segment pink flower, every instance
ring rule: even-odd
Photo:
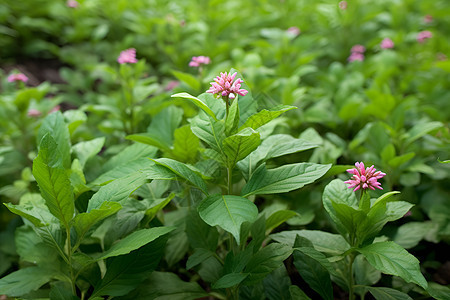
[[[339,8],[342,10],[346,10],[347,8],[347,1],[340,1],[339,4]]]
[[[248,91],[240,88],[243,81],[242,79],[238,78],[234,81],[237,74],[237,71],[232,75],[230,75],[226,72],[219,75],[221,76],[217,76],[211,84],[211,86],[207,92],[208,93],[217,94],[219,98],[220,96],[224,97],[228,97],[233,100],[236,96],[236,94],[244,96],[248,93]]]
[[[170,91],[177,87],[178,85],[179,87],[179,82],[174,80],[170,81],[169,81],[165,88],[166,91]]]
[[[293,27],[290,27],[285,31],[294,36],[298,36],[300,33],[301,32],[299,28],[295,26],[291,26]]]
[[[58,111],[60,111],[60,105],[56,105],[56,106],[52,108],[49,112],[50,113]]]
[[[199,67],[203,64],[210,64],[211,61],[209,57],[205,56],[196,56],[198,57],[193,56],[189,64],[190,67]]]
[[[354,191],[361,189],[359,188],[365,189],[369,188],[375,191],[375,188],[382,189],[380,185],[381,185],[377,180],[385,176],[386,174],[380,171],[376,172],[376,170],[373,165],[369,168],[365,168],[363,162],[360,163],[356,162],[355,164],[356,168],[346,170],[351,174],[354,174],[350,180],[345,181],[345,183],[349,184],[349,188],[353,188],[355,187]]]
[[[66,3],[67,6],[72,8],[76,8],[80,5],[79,4],[76,0],[68,0]]]
[[[364,54],[356,52],[353,52],[348,58],[349,63],[350,62],[357,61],[364,61]]]
[[[425,16],[423,20],[425,24],[426,23],[427,24],[432,22],[433,21],[433,17],[432,16],[428,14],[428,15]]]
[[[365,52],[365,50],[366,50],[364,46],[357,44],[358,45],[354,45],[351,49],[351,52],[354,53],[361,53],[361,54]]]
[[[394,47],[394,45],[393,41],[389,38],[384,38],[386,39],[383,39],[380,45],[381,48],[384,49],[390,49]]]
[[[31,108],[31,109],[28,110],[27,115],[30,117],[38,117],[42,114],[41,113],[39,110]]]
[[[130,48],[121,52],[117,60],[119,64],[132,63],[136,63],[139,61],[135,58],[136,54],[136,50],[134,48]]]
[[[419,43],[423,43],[428,39],[432,37],[432,32],[428,31],[422,31],[418,33],[417,38],[416,38]]]
[[[25,82],[24,83],[28,81],[28,77],[22,73],[17,73],[15,74],[10,74],[7,79],[9,83],[10,82],[19,81]]]

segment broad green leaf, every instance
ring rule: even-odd
[[[194,253],[190,256],[189,257],[186,263],[186,269],[188,270],[198,265],[209,258],[215,255],[214,254],[212,251],[201,248],[197,249],[196,249]]]
[[[202,100],[187,93],[179,93],[171,96],[173,98],[177,98],[175,97],[181,98],[188,99],[198,107],[201,109],[215,120],[217,121],[216,115],[214,113],[206,104],[206,103],[202,101]]]
[[[187,235],[185,231],[186,225],[186,221],[187,209],[178,209],[178,210],[165,213],[164,217],[165,225],[168,226],[172,226],[176,228],[170,235],[169,239],[167,243],[164,257],[169,267],[173,266],[184,258],[189,250],[189,243]]]
[[[227,158],[227,164],[229,168],[233,168],[236,164],[236,163],[244,158],[257,148],[261,142],[259,133],[250,128],[245,128],[245,129],[233,135],[228,137],[223,140],[223,150]]]
[[[271,170],[266,169],[265,165],[261,165],[253,174],[251,178],[243,188],[241,193],[245,197],[256,194],[271,194],[288,192],[302,187],[305,185],[313,182],[324,175],[332,165],[323,165],[311,163],[298,163],[296,164],[289,164]]]
[[[90,212],[78,214],[72,221],[72,224],[75,229],[77,233],[77,239],[80,241],[92,226],[98,222],[114,214],[122,208],[120,204],[116,202],[104,201],[98,209],[92,209]]]
[[[156,147],[164,151],[169,152],[171,151],[171,145],[166,143],[165,142],[158,133],[140,133],[138,134],[127,135],[126,139],[130,140],[144,144]]]
[[[401,246],[406,249],[409,249],[417,246],[420,241],[429,234],[429,232],[436,226],[430,220],[425,222],[410,222],[402,225],[398,228],[396,233],[393,238],[393,241]]]
[[[103,173],[107,172],[116,168],[119,169],[140,158],[154,157],[156,155],[158,148],[139,143],[134,144],[129,146],[124,149],[116,155],[112,157],[104,164],[102,169]]]
[[[106,295],[111,296],[120,296],[125,295],[134,289],[156,269],[163,255],[167,237],[158,237],[166,233],[160,232],[160,234],[152,239],[144,238],[146,242],[135,240],[133,244],[136,246],[140,244],[139,248],[131,247],[128,249],[135,248],[129,254],[117,256],[109,259],[106,264],[107,268],[106,272],[103,278],[98,281],[91,297]],[[162,228],[153,228],[151,229],[144,229],[136,232],[148,231],[154,229],[164,229]],[[133,238],[139,238],[136,234]]]
[[[231,233],[235,238],[238,244],[240,243],[240,229],[243,222],[252,222],[256,219],[258,212],[256,205],[246,198],[230,195],[211,195],[204,199],[199,206],[198,209],[200,217],[210,226],[219,226],[226,231]]]
[[[66,227],[74,215],[74,199],[72,186],[62,163],[62,158],[56,144],[51,135],[47,134],[43,138],[40,144],[39,154],[33,162],[33,174],[39,186],[42,196],[45,200],[50,212],[55,216],[56,216]]]
[[[216,289],[227,288],[232,287],[242,282],[249,274],[239,273],[230,273],[223,276],[212,285],[212,288]]]
[[[238,101],[236,99],[232,104],[229,109],[228,115],[226,116],[225,125],[225,130],[226,136],[229,136],[235,134],[238,130],[237,131],[239,124],[240,118]]]
[[[397,156],[388,161],[389,166],[390,166],[393,168],[398,168],[403,164],[409,161],[413,158],[414,158],[415,154],[414,152],[410,152],[400,156]]]
[[[119,165],[116,167],[104,173],[95,179],[90,185],[104,185],[114,180],[125,177],[136,172],[136,171],[140,171],[146,174],[146,172],[154,168],[149,163],[148,158],[139,158],[123,165]]]
[[[291,297],[292,300],[311,300],[299,287],[295,285],[291,285],[289,288],[289,290]]]
[[[333,291],[331,283],[330,275],[327,270],[317,259],[321,260],[323,262],[329,263],[324,255],[311,247],[304,247],[308,244],[302,245],[300,241],[305,238],[297,236],[294,245],[296,247],[293,254],[294,260],[294,264],[303,279],[307,282],[310,287],[320,294],[323,299],[333,299]],[[313,256],[308,255],[303,252],[306,251],[315,251]]]
[[[156,227],[154,228],[142,229],[134,232],[118,242],[96,259],[96,261],[102,260],[111,257],[127,254],[145,245],[162,236],[167,234],[175,229],[174,227]]]
[[[29,206],[27,207],[23,205],[16,205],[9,203],[3,203],[11,212],[20,216],[26,219],[31,222],[34,226],[39,227],[44,226],[44,224],[41,220],[41,215],[34,211],[33,209],[34,208]]]
[[[311,241],[315,249],[333,256],[341,255],[351,247],[349,245],[341,235],[315,230],[293,230],[291,231],[284,231],[270,235],[270,238],[278,242],[293,246],[295,240],[297,235],[305,238]]]
[[[354,208],[343,203],[336,203],[332,201],[332,205],[336,216],[345,229],[345,233],[349,235],[348,240],[350,244],[353,238],[357,236],[357,230],[359,229],[359,225],[368,217],[363,211]],[[358,240],[362,244],[362,238]]]
[[[411,143],[430,132],[434,130],[442,127],[443,125],[441,122],[435,121],[434,122],[420,123],[417,124],[412,128],[405,134],[406,141],[404,141],[408,144]]]
[[[0,294],[9,296],[10,297],[18,297],[26,294],[34,290],[36,290],[43,285],[51,280],[54,275],[51,271],[44,269],[40,267],[27,267],[29,268],[24,268],[10,274],[0,279]]]
[[[152,203],[151,207],[148,208],[145,213],[147,218],[148,222],[152,220],[160,210],[161,210],[176,196],[174,195],[176,194],[172,193],[166,198],[160,199],[160,201],[154,201],[157,203]]]
[[[192,75],[188,73],[181,72],[173,70],[171,72],[176,78],[182,82],[183,82],[193,89],[197,91],[200,90],[201,83],[197,78]]]
[[[61,156],[62,166],[65,170],[70,168],[71,160],[70,147],[71,147],[69,130],[67,125],[61,112],[57,111],[48,115],[44,120],[39,129],[37,136],[37,142],[38,144],[42,143],[42,140],[46,134],[50,135],[54,143],[52,151],[59,151]]]
[[[280,225],[285,222],[289,219],[297,215],[298,215],[297,212],[290,210],[280,210],[275,212],[268,217],[266,221],[266,232],[269,232]]]
[[[110,202],[119,202],[127,198],[131,194],[138,188],[144,184],[148,180],[142,172],[136,172],[122,178],[117,179],[102,187],[100,189],[97,193],[93,195],[88,204],[87,212],[89,213],[91,210],[100,208],[103,202],[109,201]]]
[[[390,192],[384,193],[383,195],[376,199],[377,200],[373,203],[372,207],[374,207],[379,203],[383,201],[386,202],[387,200],[387,199],[396,194],[398,194],[401,192],[397,191],[392,191]]]
[[[72,109],[64,111],[63,115],[68,126],[69,132],[71,136],[75,130],[81,125],[87,121],[87,116],[85,112],[81,110],[77,109]]]
[[[357,249],[357,251],[364,255],[370,264],[384,273],[401,277],[406,281],[415,283],[426,289],[428,284],[420,271],[419,261],[400,246],[393,242],[379,242]]]
[[[98,138],[88,141],[86,141],[80,142],[73,146],[72,149],[76,154],[76,155],[79,160],[82,167],[84,167],[86,163],[89,159],[93,157],[100,152],[105,142],[105,137],[100,137],[102,138]]]
[[[174,145],[172,153],[175,158],[179,161],[187,163],[195,163],[197,155],[200,144],[198,137],[194,135],[189,125],[184,126],[179,128],[175,130],[174,135]]]
[[[256,129],[276,118],[280,115],[287,111],[294,109],[296,109],[296,107],[287,105],[278,105],[269,110],[264,109],[253,115],[248,118],[245,122],[243,126],[241,126],[240,131],[244,128],[249,127],[253,129]]]
[[[291,298],[289,289],[291,285],[291,280],[287,273],[286,267],[283,265],[277,269],[270,273],[263,281],[264,288],[266,296],[268,300],[290,300]]]
[[[70,171],[70,175],[69,179],[70,179],[74,194],[74,198],[77,199],[81,194],[90,190],[90,188],[86,185],[86,181],[82,167],[78,159],[77,158],[73,160],[72,165]]]
[[[365,285],[369,286],[374,285],[381,279],[381,272],[373,267],[373,266],[369,264],[363,255],[357,255],[354,262],[353,267],[354,272],[355,276],[355,283],[358,285]]]
[[[394,289],[383,287],[373,287],[367,286],[369,287],[365,287],[374,297],[377,300],[412,300],[412,299],[409,295]]]
[[[206,143],[214,150],[223,155],[222,141],[226,138],[225,133],[225,124],[224,120],[214,121],[208,118],[201,118],[201,115],[199,115],[194,118],[190,120],[191,128],[192,132],[200,139]]]
[[[297,139],[289,135],[285,134],[276,134],[270,136],[264,140],[262,142],[258,148],[241,161],[237,163],[237,166],[243,171],[245,176],[247,179],[251,177],[258,164],[258,163],[267,161],[269,159],[314,148],[318,146],[318,144],[312,143],[306,140],[302,139]]]
[[[327,212],[335,224],[338,230],[341,234],[345,235],[347,232],[344,225],[338,218],[332,203],[339,203],[346,204],[352,207],[357,208],[358,202],[354,192],[350,189],[348,189],[347,185],[343,181],[339,179],[335,179],[328,184],[325,188],[322,198],[324,207]]]
[[[173,144],[173,140],[174,132],[179,126],[182,120],[183,113],[182,109],[175,106],[169,106],[160,111],[159,113],[154,116],[150,125],[147,130],[148,133],[158,136],[163,143],[170,146]]]
[[[216,250],[218,244],[219,234],[216,227],[207,225],[200,216],[197,210],[191,209],[186,219],[186,233],[188,237],[189,242],[192,248],[202,248],[214,251]]]
[[[185,164],[172,159],[164,158],[156,159],[151,161],[166,168],[180,177],[186,180],[191,184],[200,189],[204,194],[208,195],[207,188],[206,184],[200,176]]]
[[[432,297],[438,300],[449,300],[450,290],[450,288],[447,286],[441,285],[434,282],[429,282],[428,288],[427,291]]]
[[[292,253],[292,247],[285,245],[276,243],[272,243],[258,251],[250,260],[245,268],[244,272],[250,275],[244,280],[243,284],[250,285],[254,284],[262,280],[270,273],[274,270],[278,268],[282,265],[284,260],[288,258]]]
[[[58,281],[60,282],[55,282],[51,284],[51,289],[49,295],[51,300],[78,300],[81,299],[71,293],[72,292],[70,284],[66,282],[64,282]]]
[[[193,300],[208,297],[208,293],[203,290],[197,282],[186,282],[180,279],[176,274],[167,272],[154,272],[149,276],[148,280],[144,282],[145,285],[141,289],[136,299],[144,299],[167,300]]]
[[[266,220],[264,216],[265,215],[261,215],[256,221],[251,224],[250,232],[251,232],[252,239],[249,245],[253,246],[253,252],[256,253],[261,247],[266,237]],[[247,238],[248,237],[245,237],[245,242]]]

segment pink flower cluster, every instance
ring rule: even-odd
[[[209,57],[205,56],[194,56],[189,63],[189,66],[192,67],[199,67],[203,64],[210,64],[211,61]]]
[[[432,32],[431,32],[427,30],[428,31],[422,31],[418,33],[417,38],[416,38],[419,43],[423,43],[427,41],[426,40],[432,37]]]
[[[351,49],[351,54],[348,58],[349,63],[350,62],[357,61],[363,61],[364,59],[364,54],[365,50],[366,50],[364,46],[360,45],[356,44],[358,45],[354,45]]]
[[[136,58],[136,51],[134,48],[130,48],[121,52],[117,60],[119,64],[132,63],[137,63],[138,61]]]
[[[12,74],[7,77],[7,81],[10,82],[20,81],[24,82],[24,83],[28,81],[28,77],[25,74],[21,73],[15,73],[17,74]]]
[[[390,38],[386,38],[384,39],[383,39],[380,45],[381,48],[384,49],[390,49],[394,48],[394,43]]]
[[[295,37],[296,36],[298,36],[301,32],[299,28],[295,26],[291,26],[293,27],[289,27],[286,31],[287,32]]]
[[[340,9],[342,10],[346,10],[347,8],[347,1],[340,1],[339,4],[338,3]]]
[[[68,0],[66,3],[67,6],[72,8],[76,8],[80,5],[79,4],[76,0]]]
[[[375,191],[375,188],[382,189],[381,184],[377,180],[385,176],[386,174],[380,171],[376,172],[376,170],[373,165],[366,169],[363,162],[360,163],[356,162],[355,165],[356,168],[346,170],[351,174],[354,174],[350,180],[345,181],[345,183],[349,184],[348,188],[355,188],[354,191],[356,191],[362,188],[363,190],[369,188]]]
[[[423,20],[424,22],[424,23],[428,24],[432,22],[433,21],[433,17],[432,16],[428,14],[428,15],[425,16]]]
[[[237,78],[234,82],[237,72],[231,75],[226,72],[219,75],[221,76],[217,76],[211,84],[211,86],[207,92],[208,93],[217,94],[220,98],[220,96],[224,97],[228,97],[233,100],[237,95],[245,96],[248,92],[247,90],[241,88],[241,83],[243,83],[243,79]]]

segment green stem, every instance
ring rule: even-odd
[[[72,291],[73,295],[76,295],[75,280],[75,279],[72,266],[72,253],[71,244],[70,227],[66,225],[67,240],[68,248],[68,258],[70,271],[71,279],[71,283]]]
[[[232,169],[233,168],[229,167],[227,169],[227,176],[228,190],[228,194],[231,195],[232,195],[233,191],[232,190]]]
[[[350,257],[349,267],[348,274],[348,280],[349,296],[349,300],[354,300],[354,290],[353,271],[353,263],[355,258],[355,254],[351,252]]]

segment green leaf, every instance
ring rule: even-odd
[[[120,204],[116,202],[104,201],[98,209],[92,209],[90,212],[78,214],[72,221],[72,224],[75,229],[77,233],[77,239],[81,240],[91,227],[98,222],[114,214],[122,208]]]
[[[148,222],[149,222],[155,217],[157,213],[165,207],[175,196],[174,192],[173,194],[172,192],[167,198],[159,199],[161,201],[156,201],[147,209],[145,213],[147,217]]]
[[[379,242],[357,249],[357,251],[364,255],[370,264],[384,273],[401,277],[406,281],[415,283],[426,289],[428,284],[420,271],[419,261],[400,246],[393,242]]]
[[[91,297],[106,295],[111,296],[120,296],[125,295],[134,289],[155,270],[164,253],[164,248],[167,240],[167,236],[158,238],[155,235],[154,239],[145,238],[145,244],[141,241],[135,240],[133,244],[136,245],[141,244],[140,248],[130,247],[129,249],[134,248],[135,250],[126,255],[121,255],[110,259],[106,261],[107,270],[104,276],[95,286],[94,292]],[[145,229],[136,232],[141,232],[147,230],[157,229],[160,231],[164,228],[154,228],[150,229]],[[140,238],[136,234],[133,238]],[[159,232],[161,235],[166,233]]]
[[[171,145],[164,142],[159,134],[151,133],[140,133],[138,134],[134,134],[126,136],[126,139],[152,146],[154,146],[164,151],[169,152],[171,151]]]
[[[23,204],[19,205],[14,205],[10,203],[3,203],[11,212],[16,214],[26,219],[31,222],[34,226],[39,227],[44,226],[44,224],[41,220],[42,216],[37,212],[33,209],[35,207],[31,206],[26,207]]]
[[[196,249],[193,255],[189,256],[189,257],[186,263],[186,269],[188,270],[198,265],[209,258],[215,255],[214,254],[212,251],[206,249],[200,248],[198,249]]]
[[[292,285],[289,288],[289,290],[291,297],[292,300],[311,300],[298,286]]]
[[[392,167],[393,168],[397,168],[401,166],[403,164],[409,161],[413,158],[414,158],[415,154],[414,152],[410,152],[400,156],[397,156],[388,161],[388,165]]]
[[[235,286],[242,282],[249,274],[239,273],[230,273],[223,276],[212,285],[212,288],[216,289],[227,288]]]
[[[367,286],[375,285],[381,278],[381,271],[377,270],[371,265],[369,264],[363,255],[357,255],[354,262],[353,268],[355,276],[355,283],[358,285],[369,285]]]
[[[200,90],[201,84],[201,83],[197,78],[190,74],[173,70],[171,72],[176,78],[182,82],[183,82],[193,89],[197,91]]]
[[[240,121],[239,108],[238,102],[236,99],[232,104],[229,109],[228,115],[226,116],[225,125],[225,132],[226,136],[229,136],[234,134],[238,131],[239,121]]]
[[[105,142],[105,137],[100,137],[102,138],[98,138],[88,141],[80,142],[73,146],[72,149],[76,154],[76,155],[79,160],[82,167],[84,167],[86,163],[89,159],[93,157],[100,152]]]
[[[51,289],[49,295],[51,300],[78,300],[81,299],[71,293],[72,292],[70,284],[66,282],[55,282],[51,284]]]
[[[377,300],[412,300],[412,298],[408,295],[404,293],[394,289],[382,287],[365,287],[374,297]]]
[[[295,240],[297,235],[305,238],[311,241],[315,249],[333,256],[341,255],[351,247],[349,245],[341,235],[315,230],[292,230],[290,231],[285,231],[270,235],[270,238],[278,242],[293,246]]]
[[[252,222],[256,219],[258,212],[256,205],[246,198],[230,195],[211,195],[204,199],[198,207],[198,211],[200,216],[208,225],[213,226],[217,225],[234,236],[238,244],[240,243],[240,229],[243,222]]]
[[[186,233],[188,237],[189,242],[192,248],[202,248],[214,251],[216,250],[218,243],[219,235],[216,227],[210,226],[203,221],[199,214],[197,210],[191,209],[187,217],[186,222]]]
[[[161,141],[166,145],[171,146],[173,142],[174,131],[178,128],[182,120],[183,113],[183,109],[173,106],[169,106],[160,111],[159,113],[154,116],[150,125],[148,128],[147,132],[154,135],[154,136],[158,136]]]
[[[244,128],[249,127],[253,129],[256,129],[276,118],[280,115],[287,111],[298,108],[294,106],[284,105],[279,105],[274,107],[269,110],[264,109],[253,115],[248,118],[245,122],[243,126],[241,126],[240,131]]]
[[[208,118],[202,118],[200,114],[194,118],[190,120],[192,132],[200,139],[206,143],[214,150],[220,154],[224,155],[223,150],[222,141],[226,138],[225,131],[225,124],[224,120],[214,121]]]
[[[267,161],[269,159],[314,148],[319,145],[303,139],[298,139],[286,134],[274,134],[263,140],[259,147],[245,158],[237,163],[237,166],[243,171],[246,178],[247,179],[251,177],[258,163]]]
[[[50,281],[54,274],[50,271],[39,267],[29,267],[27,268],[21,269],[6,276],[0,279],[0,294],[9,296],[10,297],[18,297],[26,294],[37,289],[46,283]]]
[[[332,201],[332,205],[336,216],[344,227],[346,233],[350,235],[349,242],[351,242],[353,237],[355,237],[360,224],[367,218],[367,215],[362,211],[354,208],[343,203],[336,203]],[[358,242],[363,243],[362,238]]]
[[[96,261],[102,260],[111,257],[127,254],[145,245],[162,236],[167,234],[175,229],[174,227],[156,227],[154,228],[142,229],[134,232],[118,242],[119,243],[114,244],[110,249],[103,253],[100,257],[96,258]]]
[[[180,177],[188,181],[189,183],[198,188],[205,194],[208,195],[207,188],[206,184],[200,176],[185,164],[172,159],[164,158],[158,159],[152,159],[153,162],[168,169],[175,174]]]
[[[70,136],[67,124],[65,123],[64,118],[61,112],[57,111],[48,115],[44,120],[41,125],[38,131],[37,138],[37,142],[38,144],[42,143],[42,140],[46,134],[50,135],[54,143],[53,147],[55,147],[54,152],[59,151],[61,156],[62,164],[63,169],[69,169],[71,164],[71,156],[70,151],[71,145],[70,140]]]
[[[104,185],[114,180],[122,178],[130,175],[136,173],[136,171],[142,171],[145,175],[147,171],[154,169],[152,165],[149,164],[148,158],[139,158],[123,165],[119,165],[116,167],[104,173],[95,179],[90,185]]]
[[[425,135],[430,132],[434,130],[442,127],[443,125],[441,122],[435,121],[434,122],[420,123],[417,124],[412,128],[405,135],[406,141],[404,141],[408,144],[411,143]]]
[[[228,137],[223,140],[223,150],[227,157],[227,166],[233,169],[237,162],[243,159],[258,147],[261,142],[259,133],[250,128],[245,128],[245,129],[233,135]]]
[[[335,179],[328,184],[325,188],[322,198],[324,207],[327,212],[335,224],[339,232],[344,235],[347,234],[346,228],[342,223],[338,217],[334,208],[333,203],[340,203],[345,204],[351,207],[357,207],[358,201],[356,197],[354,192],[350,189],[348,189],[347,185],[343,181],[339,179]]]
[[[175,274],[167,272],[153,272],[147,281],[145,281],[136,299],[144,299],[167,300],[193,300],[208,297],[208,294],[195,282],[187,282],[183,281]]]
[[[286,269],[284,265],[283,265],[272,272],[263,280],[264,289],[268,300],[290,300],[291,298],[289,289],[291,285],[291,281],[287,273]]]
[[[310,287],[320,294],[323,299],[333,299],[333,294],[330,276],[328,270],[334,270],[324,254],[314,249],[310,241],[300,236],[296,236],[293,255],[294,259],[294,264],[300,274]]]
[[[103,202],[109,201],[110,202],[119,202],[127,198],[138,188],[144,184],[147,180],[143,173],[139,172],[135,172],[123,178],[117,179],[102,187],[100,189],[97,193],[93,195],[88,204],[87,212],[90,212],[91,210],[100,208]]]
[[[174,135],[174,145],[172,153],[175,158],[179,161],[187,163],[195,163],[197,155],[200,144],[198,137],[194,135],[189,125],[184,126],[179,128],[175,130]]]
[[[245,197],[256,194],[271,194],[288,192],[302,187],[307,184],[311,183],[321,177],[327,172],[331,165],[323,165],[311,163],[298,163],[296,164],[289,164],[273,169],[267,170],[265,165],[261,165],[254,173],[242,190],[241,194]]]
[[[450,290],[450,288],[446,286],[438,284],[433,282],[429,282],[429,285],[427,291],[432,297],[438,300],[449,300]]]
[[[429,234],[429,232],[436,226],[430,220],[426,222],[411,222],[401,225],[398,229],[392,240],[404,248],[409,249],[417,246],[420,241]]]
[[[274,212],[266,221],[266,232],[268,233],[272,231],[272,230],[288,220],[289,219],[297,215],[298,215],[298,213],[294,211],[290,210],[281,210]]]
[[[39,153],[33,163],[33,174],[39,186],[42,196],[45,200],[50,212],[55,216],[56,216],[66,227],[74,215],[74,203],[73,190],[70,181],[62,164],[62,158],[56,144],[51,135],[47,134],[41,141]]]
[[[177,97],[187,99],[194,103],[195,105],[201,109],[207,114],[217,121],[216,115],[214,113],[202,100],[187,93],[179,93],[171,96],[173,98]]]
[[[103,166],[102,170],[105,172],[115,169],[119,169],[126,166],[130,163],[140,158],[154,157],[156,154],[158,149],[152,146],[145,145],[143,144],[137,143],[127,147],[120,152],[116,155],[109,159]]]
[[[292,254],[292,247],[285,245],[276,243],[272,243],[258,251],[251,259],[248,263],[244,271],[245,273],[249,273],[249,276],[244,280],[243,284],[248,285],[252,285],[262,280],[270,273],[274,270],[278,268],[282,265],[284,260]]]

